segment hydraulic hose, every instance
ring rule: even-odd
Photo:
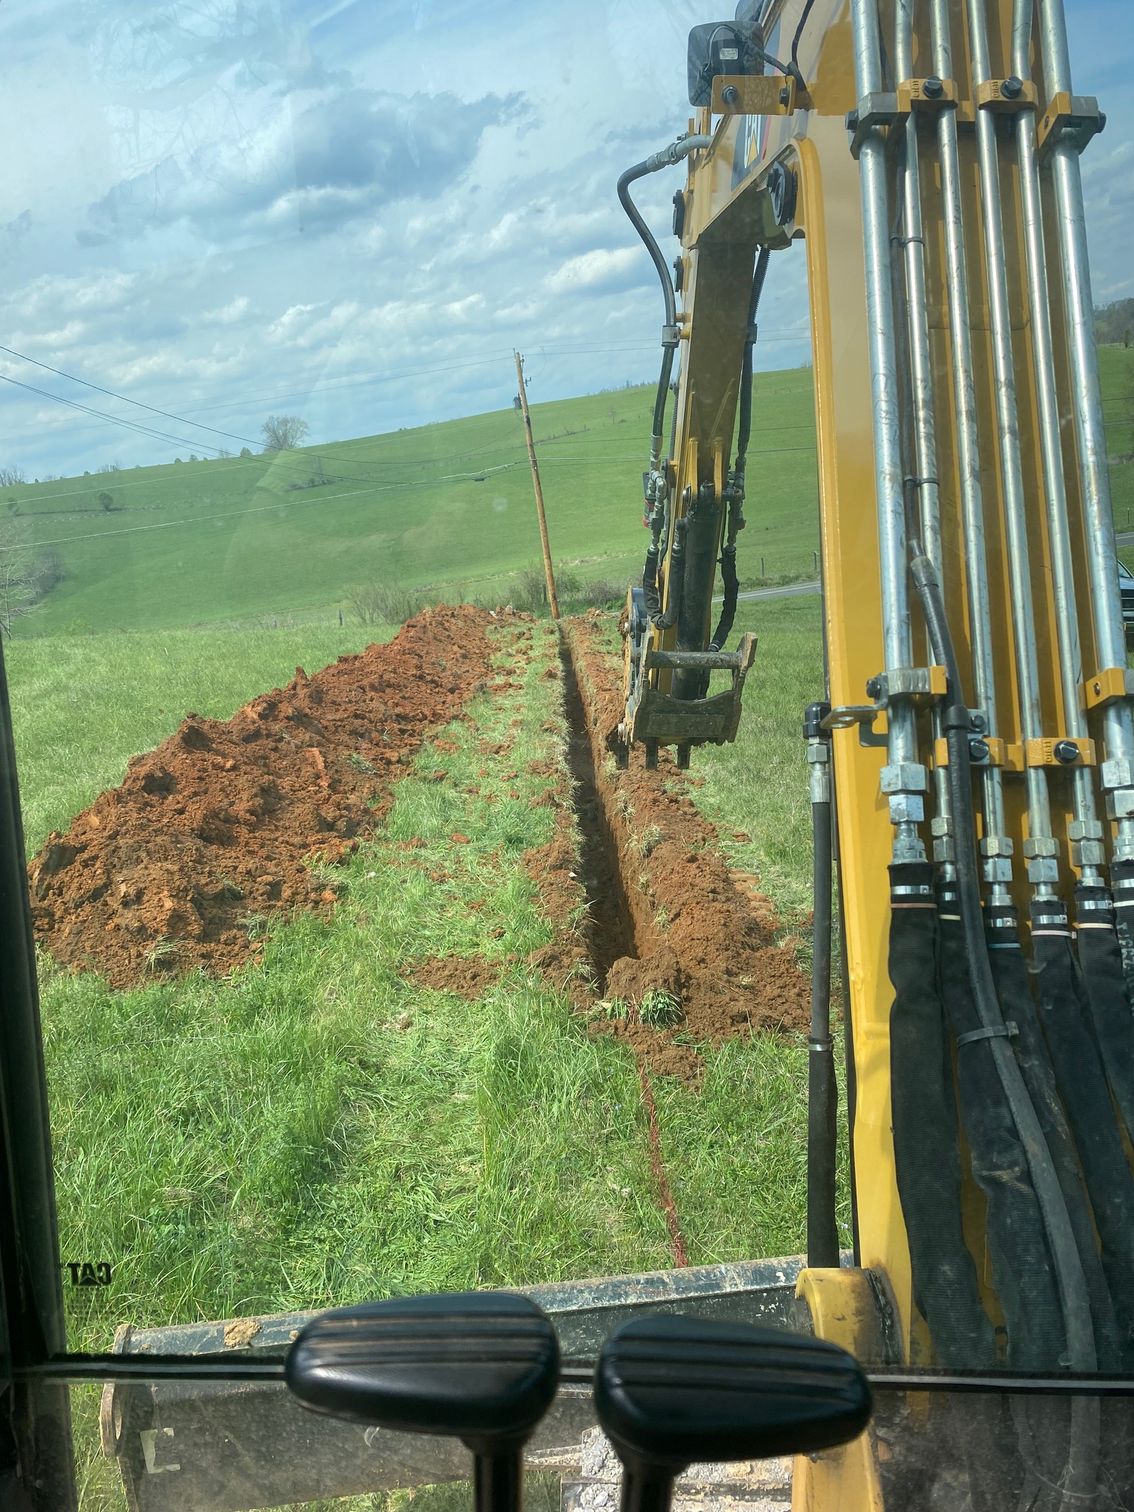
[[[943,721],[948,746],[950,785],[956,829],[957,902],[972,1002],[983,1038],[964,1048],[987,1047],[1002,1099],[1021,1146],[1042,1221],[1042,1230],[1014,1234],[1014,1269],[1019,1274],[1034,1266],[1046,1269],[1045,1235],[1055,1278],[1066,1337],[1067,1362],[1072,1370],[1092,1372],[1097,1368],[1097,1354],[1086,1283],[1071,1223],[1051,1158],[1012,1049],[999,1005],[984,935],[969,746],[970,728],[958,663],[936,571],[917,543],[911,543],[913,557],[910,568],[935,658],[946,668],[950,697]],[[1075,1476],[1086,1478],[1089,1445],[1080,1444]],[[1050,1368],[1058,1362],[1060,1351],[1045,1350],[1037,1368]],[[990,1223],[992,1203],[999,1194],[990,1190]],[[1008,1296],[1017,1290],[1009,1278]]]
[[[753,356],[757,335],[756,322],[771,255],[770,248],[765,246],[760,249],[755,263],[742,362],[736,459],[730,482],[735,495],[730,504],[729,534],[720,559],[723,596],[722,612],[709,644],[709,651],[722,650],[734,625],[739,589],[736,567],[736,536],[743,521],[743,508],[746,456],[751,434],[752,406]]]
[[[734,544],[728,544],[723,548],[720,563],[723,592],[723,601],[721,615],[708,647],[710,652],[720,651],[726,643],[734,622],[739,592],[739,582],[736,566],[736,548]]]
[[[653,624],[659,630],[669,629],[676,625],[680,616],[684,597],[684,567],[686,520],[682,518],[675,522],[673,542],[670,550],[668,578],[670,596],[668,608],[654,617]]]
[[[808,1070],[807,1245],[807,1262],[810,1267],[838,1267],[840,1260],[836,1214],[836,1145],[837,1091],[830,1020],[832,940],[833,805],[830,736],[821,727],[830,705],[814,704],[805,713],[804,734],[809,743],[813,845],[813,943],[811,1007]]]
[[[706,135],[690,133],[624,171],[617,181],[617,193],[620,203],[650,255],[661,282],[665,309],[665,321],[663,329],[663,355],[655,402],[651,447],[651,470],[656,470],[660,462],[664,435],[665,411],[674,357],[678,342],[676,323],[676,296],[669,268],[657,242],[630,195],[630,185],[637,180],[663,168],[677,163],[694,151],[710,146],[712,138]]]
[[[735,471],[743,479],[746,456],[751,433],[752,405],[753,357],[757,334],[756,322],[771,255],[770,247],[762,246],[759,251],[755,264],[742,366],[741,386],[739,404],[739,419]]]

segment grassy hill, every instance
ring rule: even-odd
[[[17,636],[218,624],[284,612],[303,614],[347,605],[351,588],[374,582],[435,590],[448,596],[506,591],[506,579],[539,561],[539,543],[520,416],[510,409],[417,429],[269,456],[189,462],[0,490],[0,541],[19,542],[31,553],[58,552],[63,577],[16,629]],[[640,474],[646,460],[652,403],[651,389],[640,387],[534,407],[533,418],[556,561],[586,580],[638,570],[643,544]],[[769,466],[751,510],[748,568],[789,575],[810,572],[816,495],[810,372],[801,370],[759,378],[754,452],[768,451]]]
[[[517,575],[539,562],[539,543],[520,416],[511,409],[399,432],[277,454],[174,464],[0,489],[0,546],[16,546],[29,561],[54,553],[61,577],[13,631],[21,637],[253,623],[280,614],[322,619],[349,605],[352,589],[376,583],[426,591],[441,597],[508,597]],[[654,392],[648,386],[533,406],[533,423],[547,502],[552,548],[558,567],[581,581],[622,580],[639,570],[644,538],[640,522],[640,476],[646,457]],[[811,372],[799,370],[758,375],[749,474],[749,524],[741,543],[741,576],[747,581],[811,577],[818,530]],[[1100,349],[1119,529],[1134,528],[1134,464],[1127,460],[1134,451],[1134,351],[1113,345]]]

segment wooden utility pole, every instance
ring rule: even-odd
[[[559,611],[546,520],[543,494],[534,444],[532,428],[523,373],[523,360],[518,351],[514,351],[519,391],[519,396],[523,417],[527,450],[531,467],[541,542],[549,607],[553,620],[559,620]]]

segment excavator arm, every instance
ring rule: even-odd
[[[805,257],[815,371],[826,691],[809,718],[814,798],[833,802],[845,944],[856,1265],[832,1268],[826,1242],[797,1286],[815,1328],[868,1361],[981,1372],[1127,1372],[1134,1363],[1134,1189],[1128,1156],[1134,1125],[1134,1027],[1129,998],[1134,882],[1134,716],[1124,643],[1078,158],[1104,123],[1096,101],[1073,93],[1063,0],[769,0],[691,35],[689,133],[651,163],[685,159],[688,180],[675,199],[680,303],[674,319],[681,367],[669,453],[646,478],[652,554],[623,624],[629,642],[623,741],[693,742],[735,735],[742,674],[735,668],[728,727],[710,726],[706,674],[720,665],[709,610],[718,562],[728,610],[742,508],[759,509],[759,477],[745,471],[751,339],[768,256]],[[905,1464],[948,1460],[974,1504],[1007,1505],[1023,1487],[1047,1484],[1050,1506],[1091,1505],[1117,1454],[1097,1402],[1082,1397],[1054,1416],[1033,1405],[996,1431],[986,1406],[962,1430],[926,1408],[922,1441],[940,1432],[943,1456],[904,1451]],[[796,1507],[905,1505],[893,1445],[878,1439],[796,1467]],[[812,1049],[830,1036],[819,1020]]]

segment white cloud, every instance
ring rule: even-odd
[[[638,282],[643,269],[644,254],[639,246],[621,248],[596,250],[569,259],[548,276],[546,281],[549,291],[558,294],[569,294],[587,290],[594,292],[625,286],[628,280]]]

